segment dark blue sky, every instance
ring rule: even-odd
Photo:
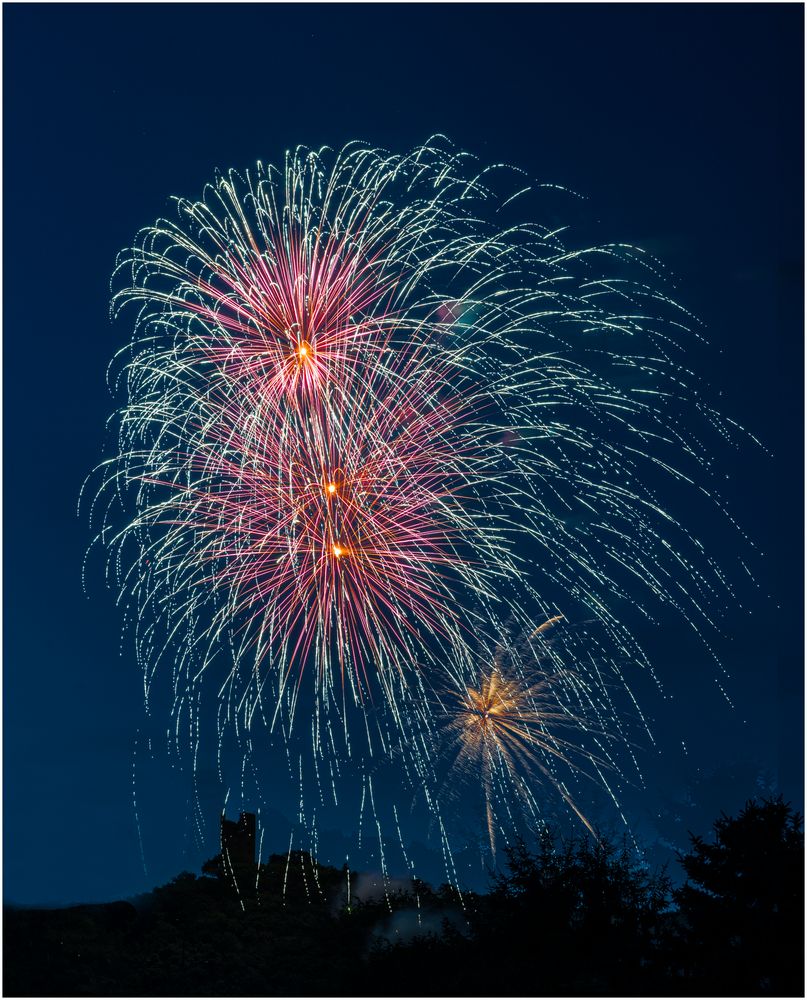
[[[127,896],[198,862],[183,853],[184,831],[172,823],[170,781],[157,763],[149,776],[149,878],[143,874],[132,807],[132,748],[143,715],[140,677],[110,594],[96,575],[84,596],[79,573],[90,530],[74,511],[82,480],[105,453],[104,421],[113,408],[105,382],[105,365],[130,332],[108,319],[108,284],[116,253],[161,212],[172,194],[196,196],[215,169],[277,159],[296,143],[339,146],[355,137],[401,152],[440,131],[485,161],[510,161],[541,181],[561,183],[587,195],[596,239],[639,243],[659,255],[678,277],[677,297],[704,320],[713,348],[706,376],[724,411],[752,429],[772,452],[770,459],[749,447],[720,457],[729,476],[724,491],[734,513],[766,555],[757,563],[760,588],[753,609],[728,616],[722,653],[737,711],[718,698],[704,652],[665,637],[655,650],[661,672],[678,680],[676,701],[650,709],[662,743],[687,739],[689,758],[670,753],[650,768],[658,804],[700,797],[683,821],[704,822],[755,792],[754,775],[765,768],[793,802],[802,807],[802,350],[802,7],[795,5],[554,6],[462,5],[13,5],[4,6],[4,292],[4,708],[5,898],[17,902],[87,900]]]

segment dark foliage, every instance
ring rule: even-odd
[[[680,859],[689,881],[673,893],[665,872],[647,872],[627,845],[586,838],[565,841],[547,832],[533,853],[520,843],[507,852],[507,872],[494,877],[488,894],[462,894],[447,885],[435,890],[421,882],[393,897],[361,901],[347,897],[347,871],[315,864],[305,852],[274,856],[259,868],[226,873],[216,857],[204,865],[202,878],[186,873],[136,902],[51,910],[7,910],[5,914],[5,996],[309,996],[762,995],[801,996],[803,945],[803,838],[799,818],[781,800],[748,804],[737,819],[721,818],[715,825],[714,843],[693,836],[691,852]]]
[[[227,878],[201,877],[184,872],[169,883],[127,907],[126,916],[111,915],[108,907],[85,907],[48,911],[7,911],[5,921],[5,994],[23,996],[194,996],[329,995],[335,982],[344,982],[363,947],[364,933],[335,914],[329,902],[345,875],[336,869],[313,865],[307,855],[295,852],[287,867],[287,856],[274,856],[259,872],[267,887],[257,899],[254,891],[255,869],[251,870],[252,895],[245,894],[247,879],[240,872],[241,896]]]
[[[723,816],[715,822],[713,842],[708,843],[699,837],[692,837],[692,850],[680,859],[687,876],[687,883],[674,894],[684,925],[681,936],[686,955],[685,970],[690,992],[744,996],[748,995],[803,996],[803,947],[804,943],[803,880],[804,841],[800,818],[780,798],[758,803],[750,801],[736,819]]]
[[[597,842],[587,838],[563,842],[547,832],[534,855],[521,843],[506,852],[508,873],[495,877],[490,894],[466,900],[468,930],[465,936],[444,933],[442,941],[424,940],[408,945],[391,945],[371,957],[372,979],[391,983],[391,994],[415,995],[423,989],[421,977],[425,974],[436,995],[495,996],[574,995],[648,993],[654,981],[653,970],[669,894],[669,881],[664,873],[650,874],[637,862],[634,852],[605,840]]]

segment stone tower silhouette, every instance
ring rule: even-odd
[[[241,811],[238,821],[232,821],[227,819],[224,813],[221,819],[221,845],[222,855],[226,862],[233,868],[241,866],[255,866],[256,814]]]

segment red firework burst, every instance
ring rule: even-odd
[[[343,377],[346,369],[359,379],[364,368],[384,355],[401,322],[388,305],[400,275],[385,274],[383,244],[366,247],[367,236],[359,226],[355,234],[314,228],[306,230],[298,224],[274,225],[259,217],[256,233],[241,214],[220,231],[212,227],[206,232],[214,243],[208,254],[180,239],[177,245],[193,254],[190,262],[163,258],[162,277],[169,277],[175,285],[168,291],[151,288],[149,298],[167,305],[177,316],[195,320],[186,332],[194,332],[182,350],[199,354],[212,381],[224,378],[261,391],[278,400],[301,389],[314,399],[329,379]]]
[[[148,480],[172,487],[170,497],[153,521],[169,529],[171,552],[186,552],[186,581],[225,592],[225,618],[250,634],[262,658],[274,651],[288,672],[301,670],[313,652],[323,683],[333,683],[333,674],[349,672],[358,690],[370,690],[369,666],[372,662],[380,675],[390,663],[400,669],[400,650],[423,648],[422,633],[446,635],[456,628],[451,582],[452,570],[462,566],[459,491],[468,486],[466,464],[474,459],[463,433],[476,408],[471,395],[445,392],[445,369],[421,347],[394,351],[384,365],[363,366],[361,378],[344,368],[339,379],[324,380],[316,393],[298,393],[291,384],[282,399],[260,387],[213,399],[213,418],[196,427],[194,450],[178,457],[188,476]]]

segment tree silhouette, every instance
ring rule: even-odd
[[[713,994],[803,996],[803,859],[804,841],[801,817],[780,797],[759,802],[749,801],[736,819],[724,815],[714,823],[713,843],[691,835],[692,851],[679,859],[687,875],[687,883],[674,893],[684,924],[682,943],[687,952],[680,961],[702,992]]]
[[[670,996],[802,995],[803,912],[802,907],[803,837],[800,818],[780,799],[749,803],[736,819],[724,816],[715,823],[713,839],[692,837],[692,851],[679,859],[687,875],[687,885],[671,894],[666,871],[650,872],[630,844],[603,837],[565,839],[546,831],[532,852],[520,841],[506,851],[506,870],[492,878],[488,894],[460,893],[449,885],[434,889],[421,882],[361,900],[348,895],[347,870],[321,865],[304,850],[273,856],[250,869],[247,894],[217,858],[205,863],[203,877],[185,873],[133,902],[50,910],[5,910],[4,990],[10,996]]]
[[[468,927],[466,934],[447,926],[438,940],[428,935],[419,941],[379,950],[373,957],[370,981],[391,983],[392,995],[423,995],[424,981],[435,995],[499,996],[652,994],[661,962],[656,960],[663,913],[669,902],[669,881],[664,872],[650,873],[626,844],[617,845],[605,837],[595,840],[587,836],[565,840],[546,830],[534,854],[520,841],[505,850],[507,870],[494,876],[491,893],[482,896],[470,895],[464,901]]]

